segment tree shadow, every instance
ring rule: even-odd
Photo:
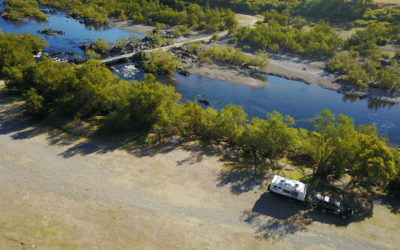
[[[396,214],[400,214],[400,199],[396,197],[392,196],[385,195],[381,194],[377,194],[373,195],[373,203],[374,205],[383,206],[389,209],[392,213]]]
[[[332,199],[339,200],[346,206],[351,208],[354,212],[354,216],[347,219],[343,219],[339,216],[334,214],[327,213],[323,213],[320,208],[309,209],[305,215],[313,220],[321,223],[328,224],[341,227],[345,227],[352,223],[356,222],[363,221],[373,216],[374,200],[371,196],[369,192],[362,192],[359,190],[354,190],[342,189],[337,187],[333,185],[327,184],[318,180],[308,180],[308,193],[311,194],[314,190],[318,190],[318,193],[331,197]]]
[[[174,143],[166,142],[162,142],[155,144],[146,142],[147,136],[147,132],[135,132],[120,134],[103,135],[95,133],[86,140],[78,143],[72,146],[59,155],[68,158],[78,155],[103,154],[117,150],[123,150],[137,157],[151,157],[157,154],[165,154],[170,152],[179,147],[186,149],[184,142]],[[187,159],[187,162],[192,161],[196,158],[203,158],[200,156],[193,156],[192,159]],[[59,144],[60,141],[64,143],[64,139],[59,140],[55,137]],[[181,164],[185,163],[183,160]],[[186,148],[190,150],[190,147]],[[200,154],[200,150],[198,154]]]
[[[260,239],[277,239],[301,231],[307,231],[306,226],[310,224],[311,220],[305,217],[304,214],[306,207],[304,203],[269,193],[263,193],[256,202],[251,210],[243,212],[242,219],[256,229],[256,237]]]
[[[191,155],[183,160],[177,161],[178,165],[183,165],[187,164],[192,165],[201,162],[205,156],[220,156],[223,158],[229,157],[229,155],[226,151],[224,147],[216,145],[204,143],[199,144],[195,143],[185,143],[182,141],[179,145],[180,148],[191,153]]]
[[[185,150],[193,152],[193,155],[184,160],[178,162],[178,164],[192,164],[202,161],[204,155],[218,154],[213,148],[205,145],[186,145],[182,140],[178,143],[163,142],[155,144],[147,143],[146,140],[148,133],[141,131],[109,134],[105,134],[100,130],[91,130],[93,127],[90,120],[84,121],[78,121],[70,117],[66,117],[56,113],[51,114],[39,122],[31,120],[23,114],[24,107],[20,97],[11,94],[3,91],[0,94],[0,134],[10,134],[10,137],[16,140],[22,140],[32,138],[39,135],[46,134],[49,145],[71,146],[59,155],[63,157],[68,158],[78,155],[102,154],[119,149],[123,150],[138,157],[153,156],[159,153],[167,153],[172,151],[178,147],[182,147]]]
[[[13,106],[12,107],[1,109],[0,114],[0,134],[10,134],[21,131],[25,130],[33,125],[34,123],[22,115],[23,109],[23,105],[17,102],[17,98],[4,93],[0,93],[0,106],[7,105]]]
[[[255,170],[254,165],[249,163],[243,162],[231,162],[224,165],[223,169],[219,173],[217,178],[218,182],[217,186],[222,187],[230,184],[231,192],[234,194],[238,195],[242,193],[247,192],[253,189],[257,186],[262,186],[265,179],[266,172],[267,172],[265,168],[259,168]]]

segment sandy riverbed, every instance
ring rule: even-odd
[[[155,27],[141,24],[135,24],[129,21],[113,21],[112,20],[111,25],[116,27],[122,29],[133,32],[136,32],[144,34],[149,31],[153,30],[154,28]]]
[[[225,67],[209,64],[205,64],[199,65],[195,64],[187,69],[191,74],[195,74],[218,80],[227,81],[232,83],[239,84],[252,87],[264,87],[267,83],[264,81],[254,78],[236,70]]]

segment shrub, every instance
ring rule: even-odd
[[[173,53],[169,52],[165,52],[160,49],[158,49],[153,51],[145,56],[146,60],[146,61],[143,65],[145,70],[148,72],[152,73],[165,74],[170,74],[174,72],[179,68],[181,63],[176,59],[174,57]]]

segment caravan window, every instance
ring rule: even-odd
[[[288,194],[290,194],[290,191],[285,189],[282,189],[282,191]]]
[[[275,188],[277,188],[277,186],[275,185],[272,186]]]

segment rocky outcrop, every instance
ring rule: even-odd
[[[49,28],[46,28],[44,29],[36,31],[41,34],[50,35],[65,35],[65,32],[62,31]]]

